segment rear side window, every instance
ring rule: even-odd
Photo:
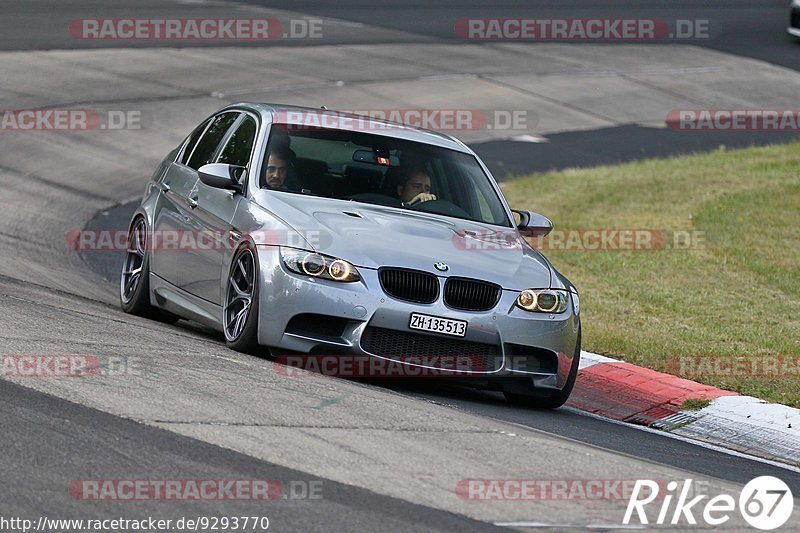
[[[219,156],[218,162],[234,165],[245,166],[249,163],[252,149],[255,140],[257,125],[255,120],[247,115],[230,138]]]
[[[180,163],[187,164],[188,160],[194,149],[200,137],[204,131],[210,120],[207,120],[195,129],[190,135],[180,159]]]
[[[196,170],[212,161],[218,146],[228,130],[238,117],[239,112],[230,112],[221,114],[212,119],[211,124],[205,134],[201,137],[189,159],[187,165]]]

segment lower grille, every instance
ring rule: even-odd
[[[490,283],[464,278],[457,278],[453,277],[448,279],[445,285],[444,294],[444,298],[445,304],[452,308],[464,310],[483,311],[489,310],[495,307],[499,301],[502,289],[497,285]]]
[[[329,337],[338,338],[342,336],[348,323],[348,319],[340,317],[307,313],[296,315],[292,318],[287,325],[285,332],[291,334],[313,337]]]
[[[499,346],[490,344],[454,339],[369,326],[365,330],[361,338],[361,346],[366,352],[402,362],[418,364],[446,370],[455,370],[479,372],[488,372],[498,370],[503,361]]]
[[[550,349],[521,345],[506,343],[506,345],[506,367],[515,370],[540,373],[555,374],[558,370],[558,354]]]
[[[800,29],[800,12],[794,11],[792,11],[791,16],[791,27]]]

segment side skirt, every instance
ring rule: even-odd
[[[223,331],[221,320],[222,310],[221,306],[212,303],[189,293],[171,284],[156,274],[150,273],[150,299],[152,305],[170,312],[183,318],[195,321],[219,331]]]

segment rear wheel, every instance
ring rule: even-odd
[[[232,262],[227,281],[223,309],[223,326],[226,342],[230,348],[240,352],[254,354],[259,351],[261,347],[258,343],[258,300],[259,292],[258,287],[259,273],[256,255],[251,245],[247,244],[237,251]]]
[[[574,387],[578,371],[580,358],[581,344],[581,333],[579,329],[576,347],[569,373],[567,380],[563,389],[555,392],[548,396],[537,396],[504,391],[504,395],[507,401],[512,404],[527,407],[553,409],[560,407],[567,401]]]
[[[124,312],[135,315],[155,319],[167,323],[173,323],[178,321],[180,317],[153,307],[150,302],[149,285],[149,259],[147,235],[147,226],[143,217],[137,217],[132,224],[128,236],[128,246],[126,251],[120,278],[120,306]]]

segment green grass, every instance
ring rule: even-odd
[[[688,398],[682,403],[681,408],[684,410],[700,410],[708,406],[711,402],[706,398]]]
[[[800,363],[800,143],[737,150],[720,149],[706,154],[586,169],[573,169],[515,179],[505,185],[504,192],[513,207],[536,211],[552,218],[557,229],[660,229],[669,239],[673,232],[687,231],[703,238],[688,249],[664,248],[644,251],[606,251],[544,250],[555,266],[573,282],[581,293],[584,349],[600,353],[659,370],[676,372],[676,357],[723,359],[732,356],[754,359],[777,356]],[[800,406],[800,368],[776,373],[741,371],[733,375],[707,372],[699,376],[686,376],[709,384],[793,406]]]

